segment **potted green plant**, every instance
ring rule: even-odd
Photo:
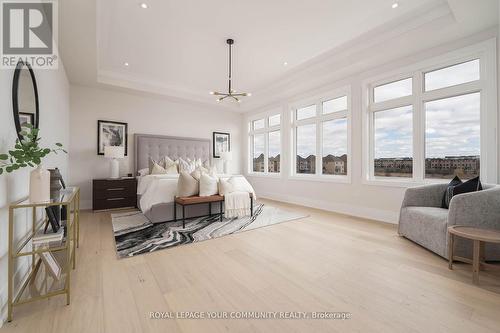
[[[36,169],[32,170],[30,176],[30,200],[34,202],[46,201],[50,200],[50,173],[42,168],[42,159],[49,154],[61,152],[67,153],[61,143],[56,143],[54,148],[43,148],[38,145],[41,139],[38,135],[40,130],[35,128],[30,124],[24,124],[19,135],[24,139],[21,140],[17,139],[13,150],[9,150],[7,154],[0,154],[0,176],[5,172],[10,173],[22,168],[29,167],[36,167]]]

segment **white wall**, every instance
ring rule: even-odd
[[[69,85],[63,65],[59,63],[59,70],[35,70],[39,96],[40,108],[40,135],[42,139],[40,145],[44,147],[53,147],[55,142],[60,142],[67,148],[69,144]],[[28,195],[29,189],[29,167],[7,175],[0,175],[0,301],[2,320],[0,324],[6,319],[7,309],[8,225],[8,207],[9,203],[20,199]],[[1,69],[0,74],[0,152],[3,153],[12,148],[17,137],[13,118],[11,97],[13,70],[7,70]],[[45,168],[59,167],[64,178],[68,180],[68,156],[64,154],[52,155],[46,157],[42,163]],[[15,216],[15,234],[18,238],[25,234],[31,225],[31,214],[24,210],[20,210]],[[16,280],[21,279],[26,270],[26,262],[18,261],[14,271],[17,271]]]
[[[91,208],[91,183],[94,178],[106,178],[109,174],[109,161],[102,156],[97,155],[97,120],[110,120],[128,123],[128,157],[120,161],[120,172],[122,176],[133,172],[134,162],[133,142],[135,133],[191,137],[212,139],[212,132],[216,131],[227,132],[231,134],[231,149],[233,153],[230,173],[241,173],[241,131],[242,115],[229,111],[209,110],[199,106],[170,101],[159,96],[135,94],[120,91],[99,89],[75,85],[71,85],[71,105],[70,164],[71,174],[70,183],[81,187],[81,202],[82,208]],[[216,161],[217,168],[221,169],[220,161]]]
[[[256,190],[257,195],[284,201],[388,222],[397,223],[399,211],[405,188],[401,187],[366,184],[362,182],[362,139],[365,134],[362,128],[362,80],[398,69],[429,58],[489,39],[496,37],[497,29],[491,30],[453,42],[387,63],[383,59],[383,53],[367,53],[371,59],[380,57],[380,64],[366,71],[337,80],[297,95],[295,99],[303,99],[350,85],[351,89],[352,134],[351,155],[351,184],[329,182],[296,180],[287,178],[290,173],[291,130],[287,129],[283,131],[283,148],[282,173],[280,178],[274,178],[259,176],[247,175]],[[267,107],[246,114],[246,119],[261,112],[277,106],[281,107],[285,118],[282,123],[289,124],[289,104],[295,100],[289,98],[276,101]],[[248,136],[245,134],[245,150],[244,157],[248,157]],[[244,159],[245,172],[247,172],[248,159]],[[387,42],[386,47],[388,53],[391,49],[391,44]],[[242,127],[246,129],[247,120]],[[336,71],[330,68],[325,70]]]

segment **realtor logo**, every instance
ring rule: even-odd
[[[32,2],[0,0],[1,4],[2,30],[1,68],[14,68],[19,60],[29,63],[33,68],[38,68],[53,69],[57,68],[57,56],[55,53],[56,49],[54,46],[57,18],[56,3],[53,1]]]

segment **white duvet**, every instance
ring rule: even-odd
[[[148,212],[154,205],[173,202],[176,195],[179,175],[177,174],[166,174],[164,175],[149,175],[138,177],[138,183],[137,194],[140,195],[140,208],[143,213]],[[255,199],[255,192],[252,186],[248,182],[245,177],[240,175],[234,176],[221,174],[217,176],[223,179],[227,179],[233,177],[237,178],[236,186],[235,190],[240,191],[252,192]]]

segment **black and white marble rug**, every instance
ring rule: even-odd
[[[198,242],[223,236],[302,218],[307,216],[276,208],[268,205],[259,204],[254,207],[254,217],[235,218],[219,220],[220,215],[216,214],[210,217],[203,217],[186,220],[185,229],[182,228],[182,221],[152,224],[140,211],[112,214],[112,221],[118,258],[124,258],[190,243]]]

